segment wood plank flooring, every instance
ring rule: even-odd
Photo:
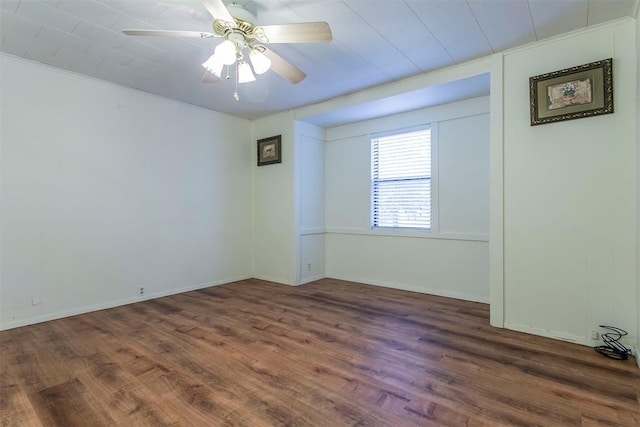
[[[507,425],[582,426],[640,426],[640,374],[634,360],[612,361],[586,347],[489,327],[488,305],[327,279],[294,288],[253,279],[6,331],[0,332],[0,422],[2,426],[339,426],[484,426]]]

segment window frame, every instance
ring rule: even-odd
[[[438,233],[438,146],[437,142],[438,138],[438,122],[432,122],[380,132],[370,134],[368,139],[369,149],[369,186],[370,190],[369,207],[369,226],[370,230],[376,233],[383,234],[414,236],[423,236],[426,234],[431,234]],[[431,173],[430,182],[431,188],[430,201],[431,215],[430,228],[410,227],[376,226],[375,223],[374,202],[373,155],[373,140],[377,138],[424,130],[430,129],[430,135]]]

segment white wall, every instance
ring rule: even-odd
[[[439,232],[443,234],[457,234],[470,235],[479,234],[486,238],[489,230],[489,114],[485,113],[446,120],[438,121],[438,160],[438,224]]]
[[[216,284],[251,277],[251,133],[248,121],[59,70],[1,55],[0,98],[2,174],[1,193],[1,235],[2,257],[0,283],[2,329]],[[138,295],[139,286],[146,288],[143,297]]]
[[[503,108],[504,160],[504,321],[508,328],[589,344],[590,330],[597,330],[597,324],[611,324],[629,331],[632,337],[637,336],[637,200],[637,142],[634,137],[637,124],[635,24],[632,19],[546,41],[504,54]],[[531,127],[529,123],[528,78],[532,76],[610,57],[614,60],[615,114]]]
[[[363,122],[327,129],[326,156],[326,238],[327,276],[349,280],[478,301],[489,301],[488,223],[489,219],[489,98],[483,97]],[[438,153],[438,179],[433,182],[439,227],[430,233],[386,232],[370,228],[370,134],[403,128],[431,122],[433,129],[433,136]]]
[[[636,263],[637,306],[636,311],[637,320],[636,339],[636,348],[640,350],[640,121],[637,116],[640,115],[640,84],[637,83],[640,79],[640,17],[637,16],[638,10],[636,8],[636,17],[635,21],[636,25],[636,104],[636,140],[637,162],[636,170],[638,195],[637,198],[638,203],[637,208],[638,217],[637,228],[637,239],[636,248],[637,252]],[[640,357],[636,357],[637,364],[640,366]]]
[[[325,277],[325,141],[325,130],[307,123],[296,121],[295,128],[297,152],[295,174],[297,183],[296,192],[297,209],[299,221],[297,229],[297,234],[299,238],[297,254],[298,260],[298,266],[297,283],[305,283]]]
[[[265,280],[292,285],[296,284],[297,257],[296,253],[297,225],[295,202],[295,189],[297,184],[294,178],[295,154],[293,119],[290,113],[285,112],[254,121],[253,162],[253,276]],[[282,163],[257,167],[255,140],[280,135],[282,139]]]
[[[294,121],[292,112],[285,112],[254,121],[254,140],[277,135],[282,135],[282,163],[258,167],[254,166],[253,185],[253,274],[256,278],[289,285],[296,285],[325,277],[324,242],[324,130],[307,123]],[[255,152],[252,157],[254,165],[257,161]]]

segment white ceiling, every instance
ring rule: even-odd
[[[333,41],[325,44],[270,44],[271,49],[307,73],[307,78],[297,85],[291,84],[272,72],[257,76],[257,81],[239,86],[241,101],[233,100],[234,83],[223,79],[213,84],[200,83],[204,70],[201,65],[212,53],[220,39],[182,39],[163,37],[130,37],[120,33],[124,28],[211,31],[212,18],[198,0],[0,0],[1,50],[6,53],[215,110],[253,119],[273,113],[315,103],[389,82],[482,57],[502,50],[637,13],[638,0],[237,0],[257,17],[257,25],[318,21],[328,21],[333,33]],[[485,76],[465,80],[458,85],[427,89],[431,98],[445,103],[453,99],[446,94],[456,93],[456,97],[488,94],[488,80]],[[380,114],[388,109],[395,112],[423,106],[424,93],[414,93],[400,99],[392,98],[368,105],[369,109]],[[342,111],[314,119],[317,124],[338,123],[344,114],[359,115],[353,111]]]

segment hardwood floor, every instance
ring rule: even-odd
[[[640,374],[633,358],[624,362],[610,360],[585,347],[489,327],[487,305],[327,279],[298,287],[278,285],[254,279],[1,332],[0,420],[2,426],[149,426],[172,425],[207,426],[320,426],[533,425],[640,426]]]

